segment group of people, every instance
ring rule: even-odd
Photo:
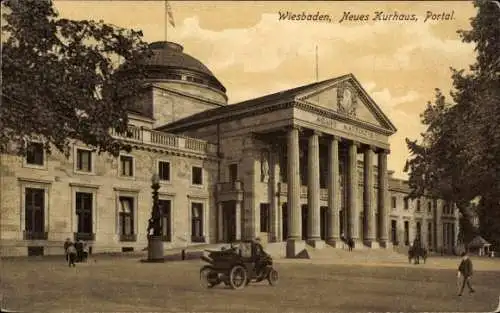
[[[64,244],[65,256],[69,267],[75,267],[77,262],[85,262],[89,254],[88,250],[88,246],[81,240],[74,242],[71,241],[70,238],[67,238]]]

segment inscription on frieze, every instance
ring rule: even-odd
[[[340,122],[336,121],[332,119],[320,116],[316,116],[316,121],[317,123],[327,127],[332,128],[350,133],[356,135],[371,139],[379,139],[379,136],[375,133],[359,127]]]
[[[320,116],[317,116],[316,122],[325,126],[331,127],[332,128],[336,128],[336,121],[331,119]]]

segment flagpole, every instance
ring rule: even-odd
[[[318,69],[318,47],[316,44],[316,82],[317,82],[319,78],[318,75],[319,70]]]
[[[165,29],[164,31],[165,41],[168,41],[168,1],[166,0],[164,2],[165,9],[164,7],[165,17]]]

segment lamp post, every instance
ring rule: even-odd
[[[159,181],[160,181],[158,174],[155,173],[152,177],[152,183],[151,187],[153,191],[152,196],[153,202],[151,218],[149,219],[148,232],[148,261],[156,261],[156,262],[164,260],[163,253],[163,246],[161,224],[161,214],[159,206],[159,200],[158,191],[160,187]]]

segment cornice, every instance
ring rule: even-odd
[[[167,130],[169,132],[182,132],[207,126],[211,125],[216,124],[224,123],[248,117],[255,116],[276,111],[293,107],[294,101],[285,101],[262,107],[258,107],[256,110],[255,107],[246,108],[241,110],[243,112],[233,112],[239,109],[236,105],[233,110],[223,113],[222,116],[215,116],[205,120],[198,123],[194,122],[189,125],[173,127]]]
[[[222,116],[215,116],[199,122],[193,122],[188,125],[173,127],[169,130],[167,126],[167,131],[172,132],[182,132],[207,126],[219,123],[224,123],[249,117],[260,115],[271,112],[291,108],[297,108],[324,117],[354,125],[386,136],[393,135],[392,131],[359,120],[355,120],[337,113],[331,110],[313,105],[301,100],[289,100],[262,107],[256,106],[249,108],[242,109],[240,113],[236,110],[240,109],[236,106],[233,111],[224,112]]]

